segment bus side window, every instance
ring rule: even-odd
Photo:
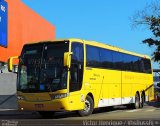
[[[83,44],[79,43],[76,43],[76,42],[72,44],[72,50],[73,54],[72,55],[71,62],[70,77],[70,92],[76,91],[80,90],[82,86],[83,72],[83,61],[84,63],[83,59],[84,60],[83,56],[84,58],[83,49]]]

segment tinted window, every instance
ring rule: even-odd
[[[123,53],[110,50],[97,47],[87,45],[86,47],[87,51],[86,49],[87,66],[101,68],[112,69],[117,70],[121,70],[135,72],[147,73],[151,73],[151,64],[149,59],[145,59],[137,56],[135,56],[128,54]]]
[[[151,63],[149,59],[143,59],[144,64],[145,66],[144,67],[145,71],[144,69],[145,73],[152,73],[151,68]]]
[[[86,45],[86,56],[87,64],[86,65],[90,67],[100,67],[100,48],[99,48],[92,46]]]
[[[131,55],[123,54],[123,61],[124,65],[123,66],[123,70],[128,71],[133,71],[133,63]]]
[[[70,89],[69,87],[70,92],[76,91],[80,90],[82,86],[83,74],[83,69],[84,57],[83,48],[83,44],[79,43],[75,43],[77,42],[73,43],[72,44],[72,53],[73,51],[71,62],[71,67],[70,71],[71,73],[70,86],[69,85]]]
[[[145,73],[145,65],[143,59],[144,58],[140,58],[139,63],[139,69],[140,71],[139,72]]]
[[[52,91],[54,91],[62,89],[66,89],[67,87],[67,72],[63,67],[63,60],[64,52],[68,52],[69,44],[67,43],[60,43],[56,42],[58,43],[53,43],[45,44],[44,46],[44,50],[41,65],[40,79],[40,83],[41,85],[46,84],[47,88],[51,90]]]
[[[135,56],[132,56],[133,68],[134,69],[131,71],[137,72],[141,71],[140,70],[139,64],[140,58]]]
[[[112,63],[113,60],[112,55],[112,51],[104,49],[101,49],[100,51],[100,55],[101,59],[100,57],[101,63],[101,67],[104,68],[109,68],[109,69],[113,67],[113,61]]]
[[[122,54],[118,52],[113,51],[112,53],[113,57],[113,69],[120,70],[122,69],[123,65],[122,58]]]
[[[136,72],[147,73],[151,73],[151,64],[149,59],[145,59],[140,57],[126,54],[123,54],[123,60],[124,64],[123,66],[123,70]]]
[[[77,43],[73,43],[72,46],[72,53],[73,51],[72,59],[72,63],[77,62],[83,62],[83,56],[84,58],[83,51],[83,44]]]
[[[18,81],[18,89],[19,91],[28,92],[43,92],[54,91],[64,89],[68,88],[67,87],[67,71],[63,66],[63,58],[64,52],[68,52],[69,47],[69,43],[63,42],[46,43],[48,42],[44,43],[40,43],[31,45],[26,45],[23,49],[20,60],[19,64]]]

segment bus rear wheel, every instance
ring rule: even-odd
[[[141,105],[140,100],[139,94],[137,93],[136,92],[135,99],[135,103],[128,104],[126,105],[127,109],[139,109]]]
[[[138,93],[136,93],[135,98],[135,102],[134,107],[135,109],[139,109],[140,107],[140,103],[141,105],[140,100],[140,98]]]
[[[145,100],[145,94],[142,93],[141,98],[140,108],[143,108]]]
[[[87,116],[91,114],[92,114],[94,107],[93,99],[88,95],[87,96],[85,102],[85,106],[83,110],[79,110],[78,112],[80,116]]]

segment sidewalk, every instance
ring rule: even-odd
[[[17,104],[17,100],[16,95],[0,95],[0,109],[18,109]]]
[[[17,77],[16,74],[12,73],[0,73],[0,88],[1,86],[0,91],[0,109],[17,109],[17,103],[16,94],[15,96],[16,92],[16,81]]]

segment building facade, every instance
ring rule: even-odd
[[[3,73],[6,69],[6,63],[9,57],[19,55],[24,44],[27,43],[36,41],[49,40],[54,40],[55,38],[55,27],[50,23],[27,6],[20,0],[0,0],[0,69]]]

